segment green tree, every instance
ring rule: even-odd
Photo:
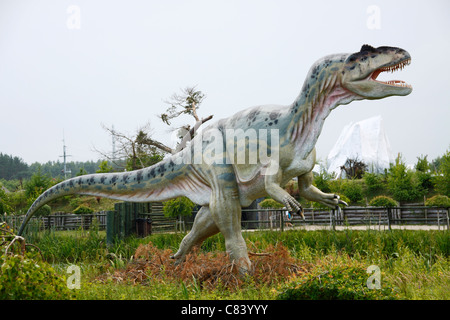
[[[96,172],[97,173],[106,173],[113,172],[113,167],[110,165],[109,164],[107,160],[104,160],[100,163],[99,168]]]
[[[166,217],[188,216],[192,214],[192,211],[195,206],[195,205],[189,198],[185,197],[177,197],[179,198],[172,199],[165,202],[163,208],[163,212]]]
[[[363,188],[361,183],[361,180],[348,180],[343,183],[341,187],[341,192],[353,203],[355,203],[363,199]]]
[[[330,181],[330,180],[334,179],[335,175],[331,173],[331,174],[322,169],[319,174],[315,175],[313,180],[313,184],[319,189],[323,192],[327,193],[331,192]]]
[[[3,190],[1,184],[0,187],[0,215],[6,213],[11,213],[11,208],[8,197],[5,191]]]
[[[129,156],[127,162],[127,170],[134,170],[144,168],[150,166],[159,162],[164,158],[164,153],[156,147],[150,143],[149,133],[142,130],[139,130],[132,145],[132,152]]]
[[[19,179],[29,177],[28,172],[29,167],[22,159],[1,153],[0,154],[0,179],[12,180],[13,179]]]
[[[408,170],[406,165],[399,154],[394,164],[390,166],[388,174],[387,183],[388,191],[396,201],[405,202],[417,200],[424,195],[424,191],[418,180],[414,175],[414,173],[410,170]]]
[[[429,192],[433,187],[433,180],[431,172],[431,166],[427,159],[427,156],[423,156],[417,157],[418,161],[415,165],[416,173],[419,183],[421,187],[425,192]]]
[[[367,172],[363,175],[363,180],[366,187],[366,196],[370,197],[376,194],[383,192],[385,188],[385,184],[383,180],[383,175],[377,173],[373,173]]]
[[[34,201],[39,195],[50,187],[52,186],[52,180],[50,176],[46,174],[43,174],[39,168],[38,171],[32,175],[31,179],[25,183],[25,193],[27,197],[28,198]]]
[[[85,167],[81,167],[76,175],[77,177],[80,176],[86,175],[89,173],[83,168]]]
[[[435,190],[442,194],[450,197],[450,150],[447,150],[445,154],[440,158],[440,162],[439,169],[437,176],[435,178]]]

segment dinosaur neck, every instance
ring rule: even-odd
[[[310,154],[316,143],[322,129],[325,119],[334,108],[341,104],[347,104],[356,98],[356,96],[341,86],[340,82],[334,73],[320,81],[314,81],[314,79],[307,79],[300,94],[290,107],[290,113],[292,117],[289,127],[288,133],[290,142],[296,146],[300,147],[301,152],[300,157],[304,158]]]

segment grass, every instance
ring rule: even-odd
[[[74,293],[76,299],[239,299],[277,299],[287,290],[299,285],[309,275],[326,272],[341,274],[333,266],[339,266],[346,270],[377,265],[381,271],[381,286],[394,290],[396,299],[450,299],[450,231],[421,231],[403,230],[381,231],[358,231],[349,229],[344,231],[318,231],[290,230],[282,233],[275,231],[243,232],[249,251],[255,253],[270,253],[265,256],[251,256],[252,262],[260,269],[256,275],[234,280],[233,274],[223,271],[232,269],[226,256],[224,240],[220,234],[207,239],[202,246],[182,268],[175,268],[168,255],[176,251],[184,234],[155,234],[142,239],[132,237],[110,247],[106,247],[104,232],[96,231],[48,232],[34,236],[33,243],[39,247],[46,260],[52,264],[59,275],[66,276],[67,265],[75,264],[81,267],[82,287]],[[136,255],[138,250],[151,252],[145,259]],[[282,262],[284,267],[276,269]]]

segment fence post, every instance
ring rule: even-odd
[[[335,209],[331,209],[330,212],[330,228],[331,226],[332,230],[335,230],[335,218],[334,220],[335,213]]]
[[[142,208],[141,204],[139,203],[121,202],[123,203],[115,203],[115,211],[107,211],[107,243],[110,244],[116,239],[122,239],[134,233],[136,229],[136,219],[139,212]]]
[[[280,210],[280,229],[282,233],[284,230],[284,211],[282,210]]]
[[[115,239],[115,237],[120,237],[120,224],[119,213],[116,211],[106,211],[106,239],[107,245],[112,245]]]
[[[437,218],[438,226],[438,230],[440,230],[440,209],[438,209],[438,214]]]
[[[388,229],[391,230],[392,230],[391,227],[391,208],[389,207],[387,207],[387,213],[388,225]]]
[[[450,230],[449,214],[450,208],[447,208],[446,214],[447,226],[447,230]]]

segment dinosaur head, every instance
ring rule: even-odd
[[[408,84],[400,80],[382,81],[376,80],[380,73],[389,71],[393,72],[410,64],[411,58],[408,52],[402,49],[394,47],[382,47],[374,48],[368,45],[363,45],[360,51],[349,55],[347,58],[343,67],[341,82],[342,86],[353,93],[365,99],[379,99],[394,95],[403,96],[410,94],[413,88]]]

